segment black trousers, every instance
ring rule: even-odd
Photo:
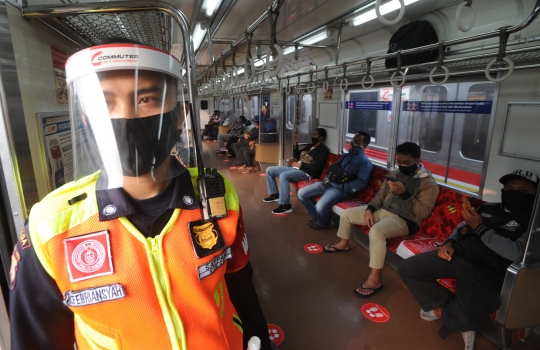
[[[243,163],[248,167],[252,167],[253,165],[253,160],[255,155],[255,151],[254,149],[246,148],[240,148],[240,149],[237,155],[238,161],[239,163]]]
[[[229,155],[233,156],[237,156],[236,155],[232,146],[236,143],[238,143],[238,137],[231,137],[227,142],[226,147],[229,153]]]
[[[504,278],[504,273],[500,271],[494,271],[475,265],[455,252],[450,262],[437,256],[438,251],[431,251],[406,259],[399,264],[398,271],[400,276],[420,305],[425,312],[442,307],[442,318],[443,324],[438,334],[444,339],[455,331],[465,332],[480,329],[488,318],[489,314],[498,309],[500,305],[500,295]],[[457,278],[457,291],[455,295],[437,282],[438,278]]]

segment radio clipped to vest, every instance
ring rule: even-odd
[[[204,175],[199,175],[197,180],[200,199],[202,207],[204,220],[217,219],[227,217],[227,209],[225,203],[225,194],[226,192],[224,179],[217,171],[217,169],[213,169],[207,168]]]

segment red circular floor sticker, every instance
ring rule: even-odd
[[[218,154],[218,156],[225,156],[225,154]]]
[[[230,160],[226,159],[222,160],[225,162],[230,162]]]
[[[383,307],[380,305],[373,303],[365,303],[361,308],[363,315],[371,321],[381,323],[386,322],[390,319],[390,315],[388,311]]]
[[[271,339],[275,344],[276,345],[280,345],[284,340],[284,333],[282,329],[278,326],[273,324],[267,324],[270,341]]]
[[[228,168],[234,170],[238,169],[238,167],[236,166],[232,166]]]
[[[322,253],[323,250],[321,245],[310,243],[312,244],[307,244],[304,246],[304,250],[309,253],[314,254]]]
[[[291,195],[289,196],[293,196],[295,193],[291,191],[289,194]]]
[[[264,173],[260,173],[259,176],[266,176],[266,174]]]

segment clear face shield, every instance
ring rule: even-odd
[[[99,174],[98,189],[122,188],[127,184],[143,184],[166,181],[178,175],[193,162],[186,122],[188,112],[183,101],[179,102],[179,89],[182,85],[180,63],[168,53],[149,47],[131,44],[111,44],[85,49],[70,57],[66,65],[70,96],[70,112],[74,150],[74,179],[78,180],[89,175]]]

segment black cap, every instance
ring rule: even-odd
[[[535,187],[538,187],[539,181],[539,180],[538,176],[534,173],[526,170],[518,169],[513,172],[506,175],[502,176],[499,180],[500,183],[505,184],[508,180],[516,178],[525,179],[531,182],[532,182]]]

